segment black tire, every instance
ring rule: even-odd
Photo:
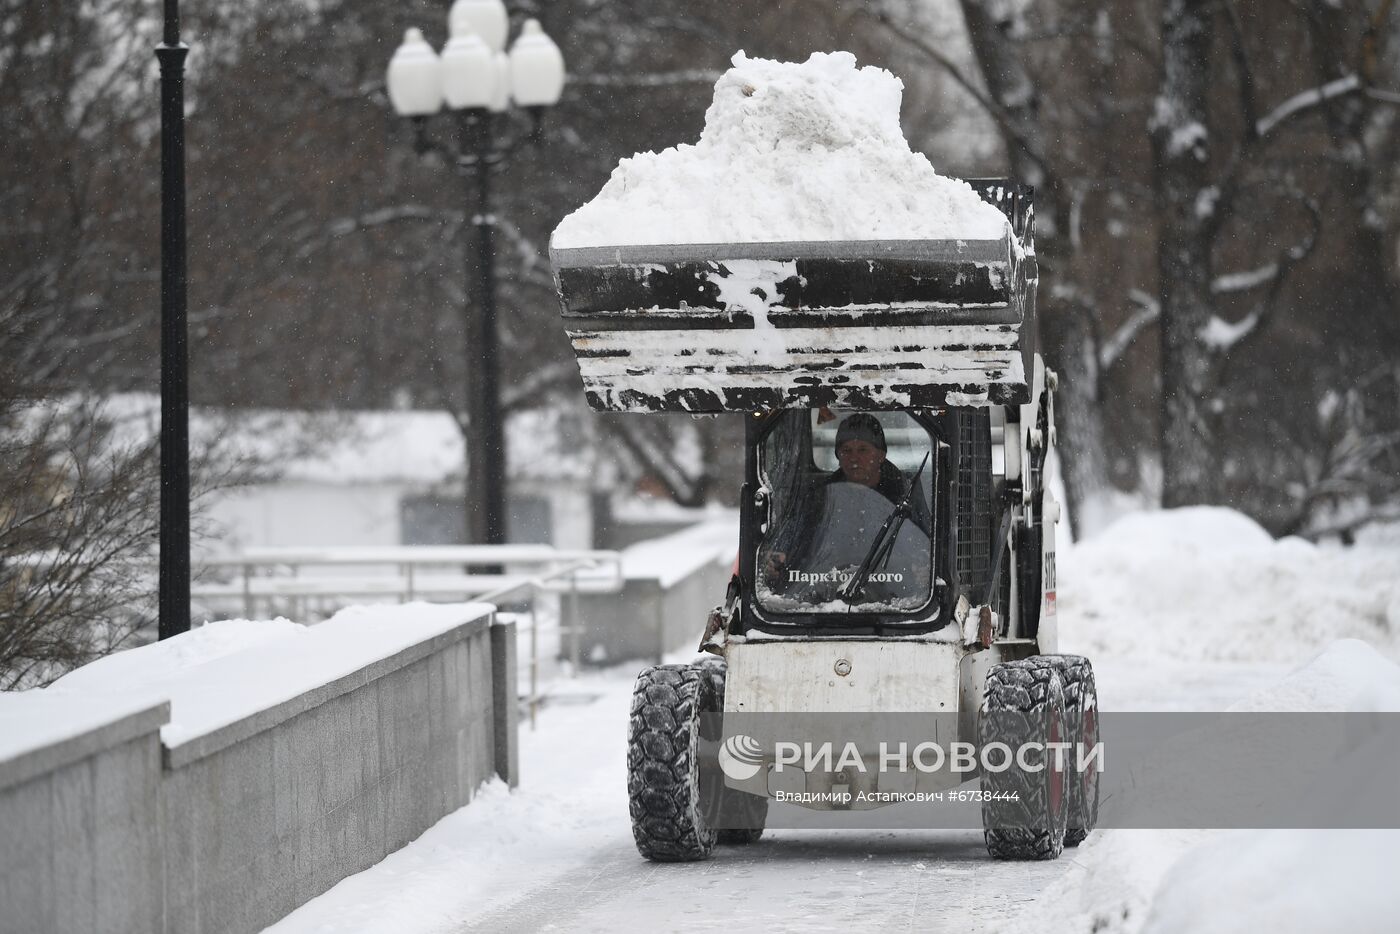
[[[1047,656],[1059,662],[1064,690],[1069,741],[1090,750],[1098,741],[1098,709],[1095,679],[1091,663],[1085,657],[1069,655]],[[1096,826],[1099,807],[1099,771],[1091,767],[1082,773],[1073,770],[1067,773],[1067,798],[1068,812],[1065,847],[1077,847]]]
[[[723,774],[715,767],[701,769],[702,797],[712,822],[718,822],[719,815],[724,814],[727,822],[742,823],[744,827],[717,829],[717,842],[722,845],[744,845],[756,842],[762,837],[768,809],[768,799],[729,788],[724,783]],[[718,708],[723,709],[727,665],[724,659],[707,653],[698,663],[709,675]]]
[[[1040,771],[1024,771],[1014,765],[1003,771],[984,770],[982,776],[984,837],[991,857],[1009,860],[1047,860],[1057,858],[1063,850],[1068,813],[1064,773],[1051,767],[1043,750],[1039,757],[1028,757],[1032,766],[1041,765]],[[1013,751],[1029,740],[1041,743],[1063,741],[1067,733],[1064,690],[1059,665],[1051,657],[1037,656],[1028,659],[997,664],[988,673],[980,726],[980,744],[984,750],[990,742],[1004,743]]]
[[[642,856],[657,862],[697,861],[709,858],[716,841],[716,831],[706,822],[701,790],[700,766],[701,714],[719,710],[709,672],[700,666],[668,665],[648,668],[639,675],[634,690],[629,729],[628,756],[628,789],[631,820],[635,843]]]
[[[764,828],[760,826],[755,828],[735,828],[721,829],[717,831],[717,842],[721,845],[747,845],[757,842],[763,836]],[[761,803],[761,815],[757,807],[753,809],[754,816],[759,820],[766,820],[767,804],[767,799],[739,792],[734,793],[731,789],[731,793],[743,795],[747,798]]]
[[[723,709],[725,680],[727,671],[726,659],[710,653],[703,653],[695,660],[694,664],[705,672],[709,678],[718,709]]]

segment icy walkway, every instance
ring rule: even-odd
[[[753,847],[720,847],[713,860],[700,864],[658,865],[642,861],[632,844],[625,791],[625,735],[632,676],[631,668],[564,683],[572,691],[541,711],[536,732],[522,731],[522,787],[511,795],[499,783],[486,787],[477,799],[374,868],[349,879],[268,930],[269,934],[318,934],[393,931],[414,934],[449,932],[679,930],[852,931],[878,922],[887,927],[925,930],[943,920],[968,932],[971,916],[1003,917],[1073,867],[1070,861],[1014,867],[989,861],[978,832],[851,833],[773,830]]]
[[[522,730],[522,787],[511,795],[499,784],[487,786],[472,804],[446,818],[412,844],[367,872],[352,877],[274,926],[267,934],[341,934],[389,931],[417,934],[456,932],[671,930],[858,931],[878,922],[883,929],[994,931],[1052,885],[1083,870],[1072,851],[1056,863],[1002,864],[988,859],[979,831],[850,832],[771,830],[756,846],[720,848],[706,864],[648,864],[638,856],[631,840],[625,791],[625,734],[634,666],[558,684],[557,698],[540,712],[537,731]],[[1103,670],[1100,691],[1121,700],[1120,709],[1219,709],[1276,678],[1279,666],[1224,665],[1187,672],[1168,666],[1147,678],[1127,664]],[[1181,704],[1183,688],[1201,703]]]

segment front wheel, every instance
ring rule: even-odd
[[[1047,860],[1059,857],[1065,842],[1068,813],[1065,772],[1055,767],[1055,757],[1047,752],[1047,744],[1065,742],[1068,735],[1065,695],[1059,664],[1053,657],[1037,656],[994,665],[988,674],[980,720],[980,742],[984,764],[982,779],[984,837],[990,856],[1000,860]],[[1008,767],[995,769],[987,766],[988,761]],[[987,748],[998,743],[996,756]]]
[[[722,845],[744,845],[757,842],[763,835],[768,809],[768,798],[726,787],[723,774],[713,762],[710,768],[702,769],[701,778],[703,799],[712,824],[728,823],[734,826],[717,830],[717,842]],[[709,674],[718,707],[723,708],[727,670],[725,659],[712,655],[705,655],[696,663]]]
[[[648,668],[639,675],[634,690],[628,737],[628,782],[629,806],[634,839],[641,855],[649,860],[667,862],[704,860],[710,857],[716,841],[716,832],[706,819],[702,800],[699,758],[701,714],[718,710],[710,674],[700,666],[668,665]]]

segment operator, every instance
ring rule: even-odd
[[[892,504],[898,504],[903,499],[910,486],[906,477],[887,457],[887,446],[883,426],[873,414],[858,412],[847,416],[838,426],[834,446],[839,467],[821,481],[823,486],[846,481],[873,489]],[[911,499],[911,519],[926,535],[932,526],[929,508],[921,489],[916,489]],[[788,551],[779,544],[770,552],[764,565],[766,575],[775,583],[788,564]],[[807,523],[800,521],[795,525],[802,528]]]
[[[827,482],[852,482],[874,489],[895,504],[902,499],[907,487],[903,474],[887,458],[887,447],[883,427],[877,419],[869,413],[859,412],[846,417],[837,428],[835,450],[839,468],[827,477]]]

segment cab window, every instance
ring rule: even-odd
[[[933,436],[906,412],[863,412],[823,408],[780,413],[760,447],[759,475],[768,503],[766,522],[761,528],[755,573],[757,601],[764,610],[777,613],[914,612],[926,606],[932,597],[933,567],[931,507],[935,464]]]

